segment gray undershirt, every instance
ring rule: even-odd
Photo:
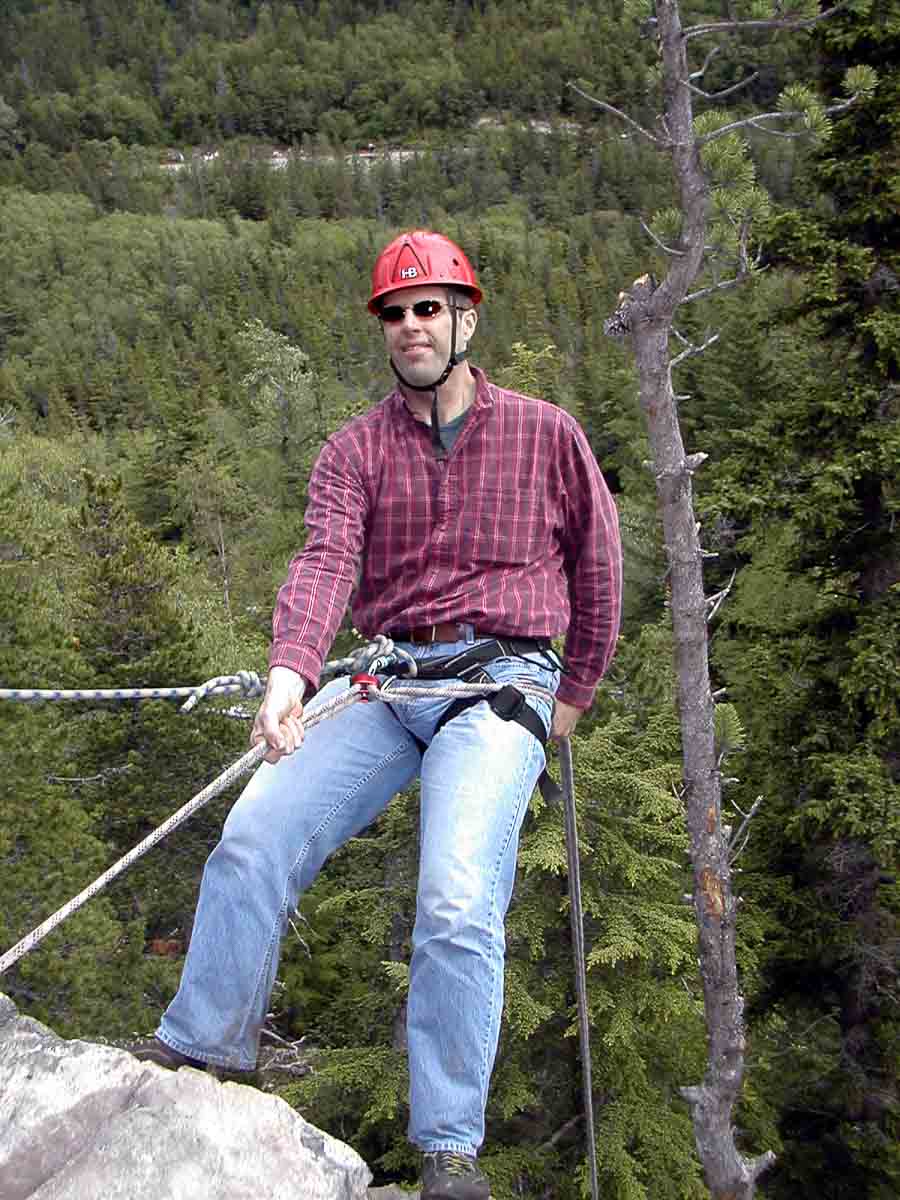
[[[466,409],[455,418],[448,423],[439,425],[441,441],[446,451],[449,453],[455,442],[465,419],[468,414],[468,409]]]

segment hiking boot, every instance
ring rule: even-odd
[[[208,1065],[204,1061],[187,1056],[170,1047],[155,1036],[131,1043],[124,1047],[130,1053],[140,1061],[151,1062],[166,1069],[173,1070],[186,1066],[205,1071]]]
[[[475,1157],[452,1151],[439,1151],[423,1154],[423,1186],[420,1200],[490,1200],[490,1186],[486,1178],[477,1167]]]

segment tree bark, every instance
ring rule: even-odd
[[[697,925],[707,1033],[707,1068],[701,1084],[681,1089],[691,1108],[696,1145],[713,1200],[753,1200],[758,1176],[775,1158],[771,1153],[747,1160],[735,1145],[732,1113],[742,1085],[745,1042],[743,1010],[735,953],[736,901],[732,892],[728,842],[721,821],[721,783],[715,747],[714,707],[709,678],[706,598],[703,581],[701,544],[692,501],[692,471],[703,457],[686,458],[672,379],[669,339],[675,313],[701,269],[707,237],[709,197],[695,136],[686,47],[677,0],[657,0],[656,14],[664,83],[663,137],[672,156],[683,221],[678,254],[672,256],[670,270],[659,285],[649,276],[644,276],[624,295],[606,331],[628,334],[639,374],[640,403],[647,422],[670,576],[678,705],[683,744],[684,792],[694,882],[693,901]]]

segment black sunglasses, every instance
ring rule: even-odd
[[[390,324],[400,323],[404,320],[407,309],[411,309],[415,317],[421,320],[430,320],[438,316],[444,309],[446,305],[440,301],[431,299],[422,299],[409,306],[405,306],[397,304],[387,305],[381,308],[378,315],[381,321]]]

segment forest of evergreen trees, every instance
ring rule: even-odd
[[[603,1195],[611,1200],[701,1200],[706,1195],[681,1088],[702,1074],[705,1046],[680,782],[681,760],[665,562],[632,361],[601,329],[620,291],[646,270],[664,274],[663,252],[641,226],[674,203],[667,159],[569,88],[569,80],[651,126],[658,110],[656,46],[641,3],[564,0],[267,0],[6,0],[0,7],[0,687],[172,686],[265,666],[272,603],[290,557],[302,543],[306,479],[323,439],[393,386],[377,327],[364,311],[372,260],[398,229],[435,226],[465,246],[487,295],[472,358],[496,380],[563,405],[582,421],[620,508],[626,547],[626,620],[614,668],[573,740],[583,851],[597,1139]],[[890,1200],[900,1194],[898,918],[900,563],[900,3],[854,0],[809,32],[721,39],[703,87],[721,92],[756,71],[750,85],[720,101],[738,116],[775,107],[783,86],[800,82],[829,97],[854,63],[879,72],[874,96],[842,112],[819,139],[748,136],[757,179],[771,199],[753,232],[760,267],[745,285],[687,308],[678,331],[696,341],[716,329],[719,342],[679,367],[680,417],[687,448],[710,456],[694,483],[710,593],[735,582],[709,628],[715,686],[734,709],[721,749],[733,822],[763,797],[738,861],[739,957],[749,1030],[747,1078],[738,1119],[743,1150],[779,1154],[761,1187],[767,1197]],[[10,947],[244,751],[249,727],[232,702],[210,701],[186,716],[174,704],[0,704],[0,952]],[[279,1090],[306,1117],[356,1146],[381,1181],[414,1179],[415,1160],[405,1138],[404,968],[414,910],[416,792],[338,855],[306,898],[284,952],[270,1026],[283,1039],[304,1041],[316,1070]],[[506,1014],[484,1158],[498,1200],[586,1195],[562,817],[535,798],[524,832],[509,934]],[[186,941],[200,872],[233,792],[184,825],[0,979],[19,1007],[66,1035],[119,1041],[151,1029],[175,986]],[[690,18],[758,15],[767,3],[683,0]],[[264,161],[274,146],[291,152],[282,171]]]

